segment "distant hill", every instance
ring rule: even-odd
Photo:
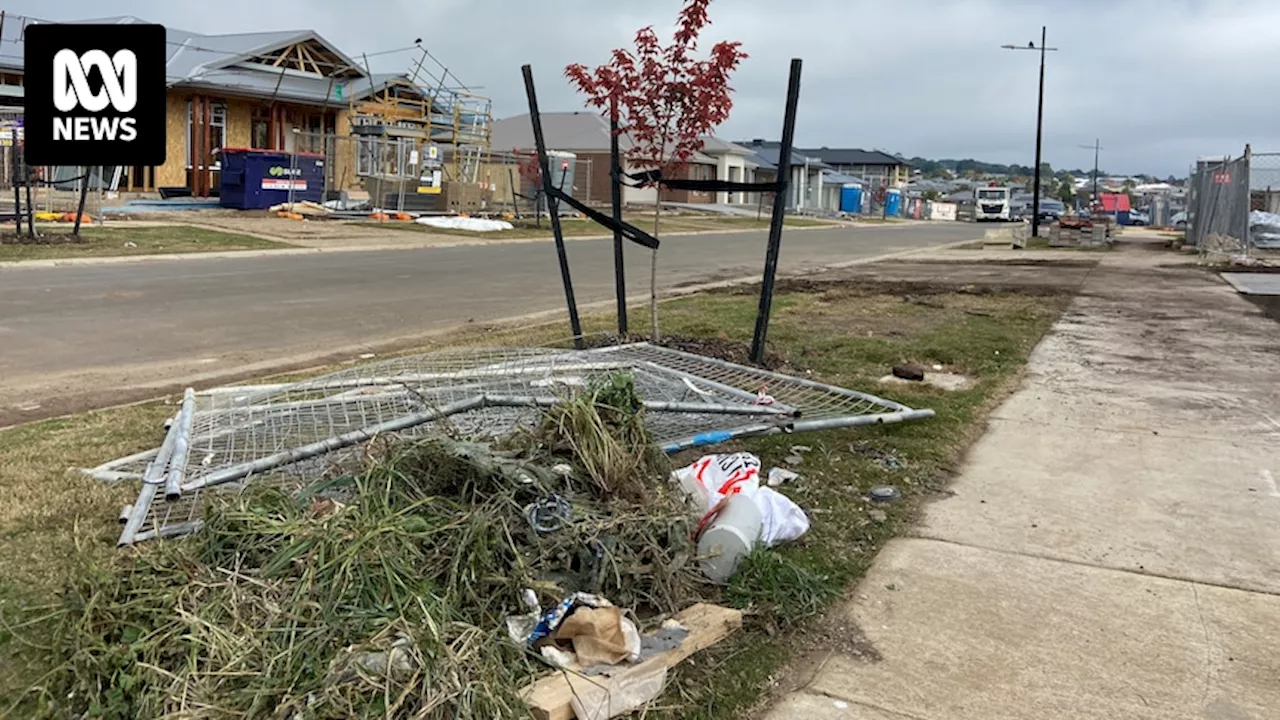
[[[925,177],[947,177],[943,171],[949,172],[952,177],[963,177],[1006,176],[1012,178],[1032,178],[1032,170],[1030,166],[1011,164],[990,163],[970,158],[964,159],[944,159],[934,160],[921,157],[908,158],[899,152],[892,154],[907,161]],[[1066,177],[1083,178],[1091,177],[1093,169],[1053,169],[1048,163],[1044,163],[1044,171],[1056,178],[1061,179]],[[1177,182],[1178,178],[1171,176],[1163,178],[1145,174],[1128,175],[1139,182]],[[1099,177],[1110,177],[1114,175],[1104,168],[1098,168]]]
[[[988,175],[1001,175],[1013,177],[1029,177],[1033,175],[1032,167],[1015,164],[990,163],[970,158],[962,159],[945,159],[935,160],[919,157],[906,159],[925,176],[939,175],[944,170],[957,177],[969,174]],[[1069,174],[1075,177],[1089,176],[1093,171],[1080,169],[1066,170],[1054,170],[1046,162],[1043,168],[1056,177],[1062,177]],[[1106,171],[1099,169],[1100,175],[1107,176]]]

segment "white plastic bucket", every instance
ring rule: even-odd
[[[702,572],[713,582],[726,582],[736,569],[741,560],[750,553],[762,530],[762,520],[760,509],[752,499],[741,494],[736,494],[729,497],[720,513],[703,532],[699,539],[697,548]]]

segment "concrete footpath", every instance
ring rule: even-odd
[[[1189,718],[1251,720],[1280,717],[1280,352],[1280,328],[1211,273],[1171,265],[1186,261],[1170,253],[1132,249],[1106,255],[1066,314],[1033,354],[1024,387],[996,411],[985,436],[973,447],[948,498],[930,504],[914,534],[888,544],[842,610],[874,649],[863,658],[834,654],[820,660],[812,680],[768,709],[767,718],[891,720]]]

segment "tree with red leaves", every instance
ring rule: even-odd
[[[729,76],[746,57],[739,42],[721,41],[714,46],[706,59],[694,58],[700,33],[710,23],[707,8],[712,0],[685,0],[671,44],[663,46],[651,25],[636,32],[634,50],[615,49],[607,63],[592,70],[581,64],[567,66],[565,76],[588,97],[587,104],[601,109],[606,117],[617,120],[618,132],[632,141],[625,154],[632,167],[659,171],[662,177],[675,177],[702,146],[704,137],[728,118],[732,105]],[[657,249],[651,258],[651,330],[654,341],[658,339],[656,285]],[[661,187],[655,188],[654,237],[659,235]]]

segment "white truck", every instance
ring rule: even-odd
[[[988,186],[975,188],[975,205],[974,218],[976,222],[1006,222],[1012,220],[1011,201],[1011,194],[1008,188]]]

